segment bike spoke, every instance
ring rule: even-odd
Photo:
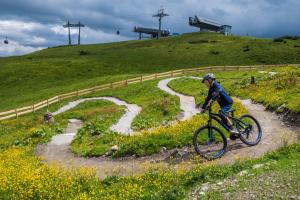
[[[223,155],[225,151],[223,150],[226,148],[227,142],[227,140],[225,145],[224,142],[224,138],[226,137],[222,137],[222,133],[218,130],[210,128],[206,128],[201,131],[201,133],[197,134],[196,141],[194,137],[194,144],[197,152],[202,156],[208,159],[214,159],[219,157]]]
[[[241,121],[237,123],[237,129],[238,129],[240,133],[240,137],[243,142],[249,145],[254,145],[258,143],[260,141],[261,137],[261,130],[260,126],[256,120],[252,116],[248,115],[243,115],[239,120]]]

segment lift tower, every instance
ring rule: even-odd
[[[170,15],[166,13],[164,13],[164,9],[162,7],[161,9],[157,11],[159,12],[151,17],[158,17],[159,23],[159,31],[157,37],[158,40],[161,36],[161,26],[162,18]]]
[[[69,44],[70,45],[72,44],[71,39],[71,37],[70,28],[74,27],[78,27],[78,45],[80,45],[81,33],[81,27],[85,27],[86,26],[79,21],[78,24],[72,24],[68,21],[66,25],[63,25],[64,28],[68,28],[68,32]]]

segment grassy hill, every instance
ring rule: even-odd
[[[275,42],[271,39],[261,39],[249,37],[238,37],[234,36],[226,37],[222,35],[213,33],[193,33],[159,40],[132,41],[115,43],[90,45],[57,47],[47,49],[24,56],[4,58],[0,58],[0,111],[21,106],[28,105],[39,100],[72,90],[88,87],[94,85],[137,76],[143,74],[166,71],[173,69],[212,65],[237,65],[260,64],[300,63],[300,40],[285,40],[282,42]]]

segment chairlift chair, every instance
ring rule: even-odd
[[[4,41],[4,44],[9,44],[7,37],[6,37]]]

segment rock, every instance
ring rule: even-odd
[[[173,150],[173,151],[170,155],[170,157],[178,157],[179,151],[177,149]]]
[[[162,147],[160,150],[161,153],[164,153],[168,150],[167,149],[166,147]]]
[[[54,118],[52,113],[48,111],[44,114],[44,122],[47,123],[53,123],[54,122]]]
[[[114,152],[119,150],[119,147],[117,145],[113,145],[115,146],[111,147],[111,151],[113,151]]]
[[[290,120],[293,122],[297,121],[295,119],[295,118],[292,117]]]
[[[204,183],[201,188],[201,191],[205,192],[206,191],[209,189],[209,183]]]
[[[189,157],[189,153],[186,149],[186,151],[184,150],[180,151],[182,150],[175,149],[170,155],[169,157],[172,158],[181,159],[185,159]]]
[[[189,153],[186,149],[185,151],[179,153],[181,159],[187,159],[189,157]]]
[[[104,155],[107,156],[112,156],[115,152],[119,150],[119,147],[116,145],[115,145],[111,147],[110,151],[109,151]]]
[[[105,153],[105,157],[106,155],[108,157],[113,155],[113,151],[109,150],[111,151],[107,151],[109,152]]]

